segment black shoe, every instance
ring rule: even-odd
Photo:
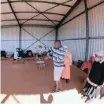
[[[66,79],[66,83],[69,83],[69,79]]]
[[[61,77],[61,80],[63,80],[65,79]]]

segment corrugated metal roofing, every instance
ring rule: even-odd
[[[23,24],[25,25],[26,24],[40,24],[41,22],[41,25],[49,25],[53,26],[59,23],[51,20],[54,20],[61,21],[61,20],[64,16],[73,6],[77,1],[78,0],[26,0],[28,1],[24,0],[1,0],[1,20],[2,18],[1,22],[3,22],[2,25],[3,27],[3,24],[8,25],[9,22],[11,26],[13,24],[18,25],[18,23],[13,13],[14,10],[14,12],[20,24],[24,23]],[[13,9],[12,11],[11,7],[12,7]],[[6,21],[4,24],[4,20]],[[10,8],[10,4],[11,6]],[[32,19],[34,20],[31,20]],[[22,21],[24,22],[21,22]]]
[[[102,1],[104,1],[104,0],[87,0],[87,4],[89,8],[90,7]]]
[[[67,18],[63,23],[64,23],[74,17],[79,14],[85,10],[84,4],[83,0],[76,8],[76,9],[73,10],[73,11]]]

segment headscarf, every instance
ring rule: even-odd
[[[68,47],[66,46],[64,46],[65,51],[67,52],[68,51]]]
[[[101,51],[97,52],[94,54],[95,60],[96,61],[102,63],[104,62],[104,51]],[[96,57],[96,55],[100,56],[101,57]]]

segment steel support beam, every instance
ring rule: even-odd
[[[16,19],[20,30],[19,31],[19,48],[21,48],[21,24],[20,24],[18,19],[15,13],[11,4],[9,0],[7,0],[9,5],[11,9],[13,14],[14,14],[15,19]]]
[[[54,26],[50,25],[37,24],[26,24],[23,26],[27,27],[31,26],[33,27],[37,27],[50,28],[56,28]],[[14,25],[3,25],[0,27],[4,28],[15,27],[19,25],[16,24]]]
[[[22,30],[21,32],[22,27],[20,25],[19,30],[19,47],[21,50],[21,42]]]
[[[59,22],[58,20],[53,20],[41,19],[32,19],[32,21],[48,21]],[[9,19],[7,20],[0,20],[3,21],[16,21],[16,19]],[[25,19],[18,19],[19,21],[23,20],[27,20]]]
[[[19,41],[17,40],[0,40],[3,41]],[[34,41],[31,39],[27,40],[20,40],[23,41]],[[54,40],[41,40],[44,41],[56,41]]]
[[[10,3],[19,3],[17,2],[21,3],[24,2],[28,1],[26,2],[37,3],[35,2],[40,3],[50,4],[57,5],[61,5],[67,7],[73,7],[71,5],[63,4],[56,2],[48,1],[38,0],[32,1],[34,0],[23,0],[19,1],[10,1]],[[8,2],[1,2],[1,4],[6,4]],[[71,0],[68,1],[70,2]]]
[[[33,35],[23,28],[22,28],[24,31],[30,35],[35,39],[36,39],[37,43],[39,41],[41,43],[44,45],[46,45],[42,42],[41,41],[41,39],[45,36],[53,31],[53,30],[48,33],[39,39],[37,38]]]
[[[52,30],[43,36],[39,39],[35,39],[37,40],[34,42],[25,49],[24,52],[26,50],[39,41],[40,42],[43,44],[45,43],[41,42],[41,38],[42,39],[46,36],[50,34],[53,30],[54,30],[56,29],[52,29]],[[28,34],[30,34],[29,31]],[[45,46],[46,46],[46,45],[45,44]]]
[[[8,3],[11,9],[13,14],[14,14],[14,16],[16,19],[19,26],[20,27],[21,26],[15,13],[11,4],[9,0],[7,0]]]
[[[72,38],[68,39],[62,39],[61,41],[74,40],[85,40],[87,38]],[[89,39],[104,39],[104,36],[98,36],[96,37],[89,37]]]
[[[39,13],[39,12],[33,11],[17,11],[14,13],[25,13],[23,14],[28,13],[26,14],[31,13]],[[61,13],[57,13],[47,12],[42,12],[40,13],[49,14],[56,15],[63,16],[65,15]],[[0,13],[5,15],[6,14],[12,14],[12,12],[4,12]]]
[[[104,36],[98,36],[96,37],[89,37],[89,39],[104,39]]]
[[[85,11],[82,12],[70,19],[63,23],[60,27],[66,24],[76,18],[85,13]]]
[[[86,21],[86,46],[85,57],[85,61],[88,61],[88,57],[89,47],[89,20],[88,11],[87,2],[88,1],[84,0],[85,9]]]
[[[70,0],[67,1],[60,4],[58,4],[42,12],[41,13],[46,12],[59,6],[62,4],[69,2]],[[38,16],[39,15],[40,15],[40,13],[36,15],[35,15],[23,22],[22,25],[26,23],[28,21]]]
[[[85,11],[82,12],[75,16],[64,23],[60,27],[73,20],[72,20],[85,13]],[[90,11],[92,9],[102,4],[102,3],[104,3],[104,0],[102,0],[101,2],[99,2],[93,6],[90,7],[90,8],[88,8],[88,11]],[[8,28],[8,27],[17,26],[17,25],[3,25],[3,26],[1,26],[2,28]],[[27,24],[25,26],[39,26],[39,25],[35,24],[35,25]],[[0,14],[10,14],[14,12],[5,12]],[[25,12],[22,12],[20,11],[20,12],[18,11],[18,12],[15,12],[15,15],[16,13],[26,13],[26,11]],[[35,16],[27,20],[26,20],[26,23],[28,20],[30,20],[35,17]],[[43,13],[45,14],[45,13],[48,14],[46,11],[48,11],[47,9],[46,11],[42,12]],[[40,27],[45,27],[45,25],[40,25]],[[49,28],[56,28],[52,26],[49,26]],[[35,12],[30,12],[30,13],[35,13]],[[57,5],[55,6],[56,7],[60,5]],[[49,10],[55,7],[50,8]],[[52,14],[49,12],[49,14]],[[67,3],[68,1],[66,1]],[[27,12],[28,14],[29,12]],[[47,28],[48,26],[46,26]],[[61,14],[64,15],[64,14]],[[19,21],[18,19],[17,20]],[[8,2],[7,2],[8,3]],[[64,2],[65,3],[65,2]],[[3,3],[2,3],[3,4]],[[61,5],[61,4],[60,4]],[[38,13],[38,12],[37,12]],[[39,14],[38,15],[39,15]]]
[[[60,41],[62,41],[73,40],[85,40],[87,38],[71,38],[69,39],[64,39]]]
[[[66,24],[76,18],[85,13],[85,10],[83,11],[77,15],[63,23],[60,27]],[[88,7],[88,11],[89,11],[94,8],[102,4],[103,2],[104,4],[104,1],[102,1],[100,2],[89,8]]]
[[[103,2],[104,4],[104,0],[103,0],[99,2],[93,6],[92,6],[89,8],[87,9],[89,10],[94,8],[102,4]]]
[[[58,28],[56,28],[56,31],[55,40],[58,40]]]
[[[56,26],[58,29],[63,22],[69,15],[77,6],[82,0],[77,0],[76,2],[70,10],[69,8],[69,10],[61,20],[57,26]]]
[[[27,2],[24,2],[27,4],[31,7],[42,15],[54,25],[57,25],[52,21],[47,17],[47,16],[42,13],[40,12],[42,11],[40,11],[36,8],[32,6],[32,5]]]

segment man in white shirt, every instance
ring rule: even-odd
[[[19,57],[18,48],[16,48],[15,52],[14,50],[14,55],[13,60],[15,61],[19,59],[21,59],[21,57]]]

